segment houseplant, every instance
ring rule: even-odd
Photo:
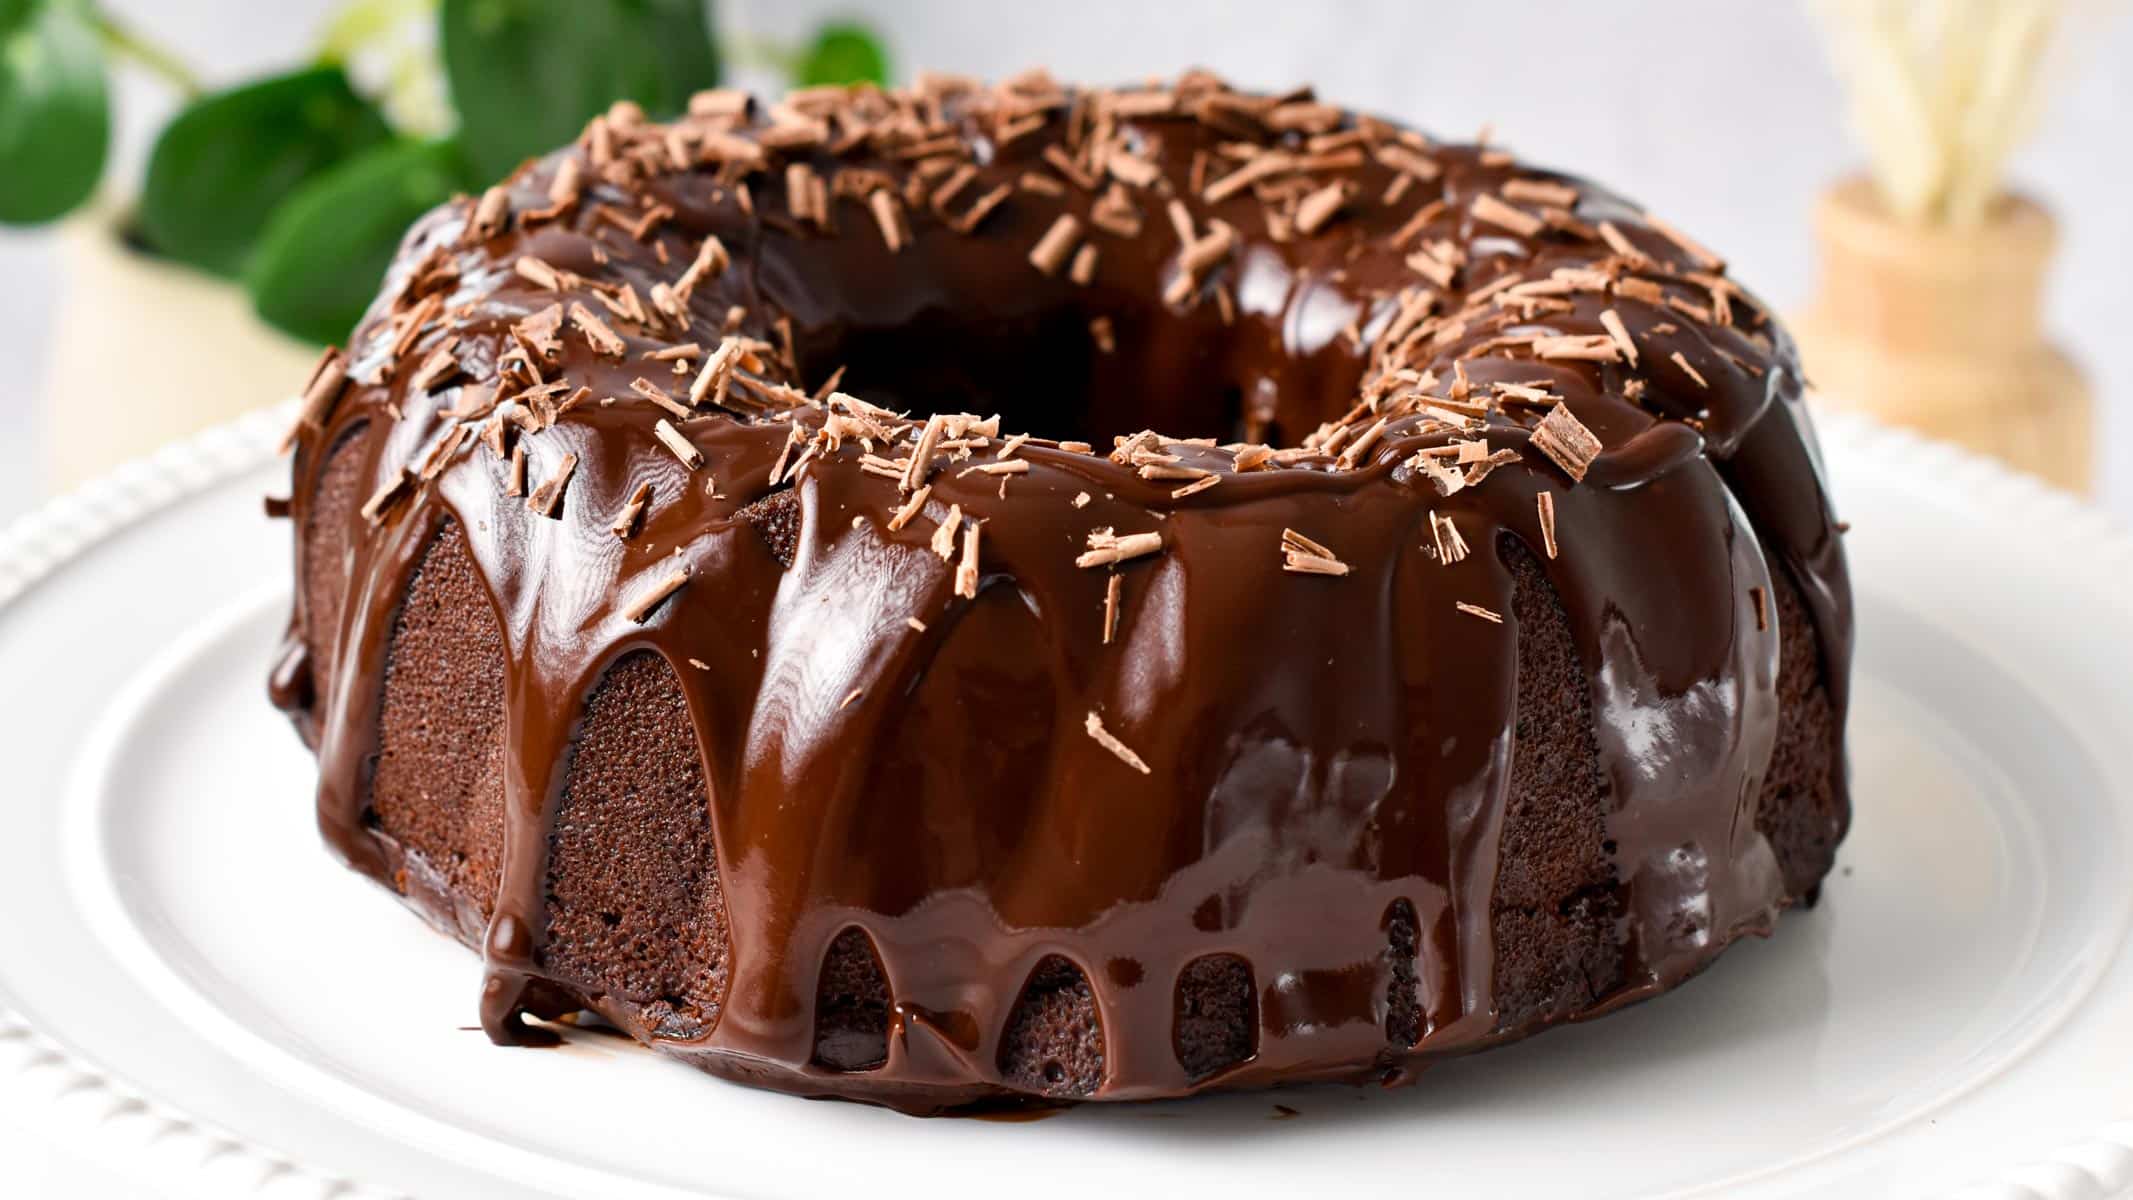
[[[41,417],[47,483],[65,483],[201,425],[273,398],[303,376],[316,344],[343,339],[370,300],[404,230],[419,214],[458,193],[480,190],[525,159],[572,139],[590,117],[617,99],[633,99],[655,114],[678,112],[692,92],[719,83],[724,62],[703,0],[356,0],[340,7],[307,62],[219,91],[202,90],[188,69],[87,0],[0,0],[0,223],[39,224],[80,212],[60,233],[67,278],[55,312]],[[180,93],[181,105],[157,138],[133,201],[100,200],[111,124],[108,79],[113,69],[147,69]],[[882,49],[863,28],[827,26],[806,47],[746,47],[802,84],[878,81],[888,72]],[[127,371],[112,356],[114,336],[125,338]]]

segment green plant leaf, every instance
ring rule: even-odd
[[[304,183],[271,215],[245,272],[245,282],[257,312],[270,323],[301,338],[320,343],[344,341],[378,292],[383,276],[411,223],[462,189],[466,171],[456,142],[398,140],[370,149]]]
[[[62,216],[89,197],[102,173],[108,146],[110,116],[103,51],[88,10],[82,0],[0,0],[0,223],[36,223]]]
[[[801,86],[869,82],[886,85],[889,72],[886,52],[872,32],[861,26],[850,24],[832,24],[822,28],[798,63],[795,82]]]
[[[364,150],[391,140],[391,132],[376,107],[355,93],[339,66],[324,66],[263,80],[202,98],[183,109],[163,131],[151,155],[138,216],[139,230],[151,246],[163,254],[226,275],[239,274],[260,231],[278,204],[309,179]]]
[[[441,47],[451,94],[461,120],[460,136],[472,167],[484,181],[502,178],[529,156],[544,153],[574,138],[589,119],[620,98],[635,100],[657,117],[679,111],[693,92],[717,84],[721,64],[709,31],[705,0],[444,0],[441,12]]]

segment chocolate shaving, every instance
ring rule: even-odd
[[[1151,161],[1115,146],[1106,157],[1105,164],[1110,174],[1120,181],[1137,188],[1146,188],[1156,183],[1161,176],[1160,169]]]
[[[1538,217],[1504,202],[1500,197],[1490,193],[1478,193],[1470,205],[1470,213],[1476,221],[1497,226],[1520,236],[1530,238],[1541,232],[1546,224]]]
[[[320,430],[345,389],[347,377],[347,357],[337,348],[329,347],[322,353],[303,392],[298,425],[313,431]]]
[[[1533,430],[1530,443],[1566,472],[1573,481],[1582,481],[1591,463],[1602,450],[1601,442],[1570,410],[1568,406],[1559,404],[1550,410]]]
[[[923,484],[931,469],[931,460],[945,430],[945,418],[937,413],[929,417],[912,452],[900,485],[901,490],[909,493]]]
[[[1675,351],[1670,354],[1670,360],[1693,381],[1700,387],[1708,388],[1709,384],[1703,375],[1694,368],[1680,351]]]
[[[627,353],[627,343],[604,321],[581,303],[573,302],[569,310],[571,320],[584,334],[596,353],[607,357],[620,358]]]
[[[547,192],[552,208],[551,215],[555,215],[577,203],[581,196],[584,172],[582,163],[576,157],[565,157],[560,161]]]
[[[947,515],[937,527],[930,541],[930,549],[944,561],[951,561],[955,554],[955,535],[963,519],[960,504],[954,504]]]
[[[705,461],[702,452],[668,420],[661,418],[654,424],[654,433],[657,439],[687,467],[692,471],[701,467]]]
[[[392,477],[369,497],[361,508],[360,513],[367,522],[373,525],[381,523],[386,513],[409,493],[411,481],[408,471],[403,467],[397,469]]]
[[[1428,478],[1440,496],[1449,496],[1463,489],[1467,484],[1465,477],[1460,473],[1450,468],[1426,451],[1421,451],[1409,458],[1408,465]]]
[[[464,244],[475,244],[489,239],[499,232],[508,216],[509,206],[509,192],[503,184],[490,187],[484,192],[465,228]]]
[[[1442,174],[1442,167],[1433,159],[1408,146],[1398,143],[1388,143],[1377,148],[1375,155],[1382,164],[1402,173],[1402,178],[1431,182]]]
[[[931,485],[926,485],[919,488],[900,506],[887,523],[887,528],[892,531],[900,530],[922,510],[931,493]]]
[[[1067,260],[1080,237],[1080,222],[1070,214],[1060,214],[1028,255],[1029,262],[1045,275],[1056,275]]]
[[[1433,541],[1438,560],[1441,565],[1451,565],[1464,560],[1469,554],[1469,547],[1449,517],[1442,517],[1431,509],[1429,516]]]
[[[725,337],[720,346],[707,357],[689,391],[690,402],[695,405],[722,398],[734,372],[744,354],[741,340],[735,337]]]
[[[528,497],[527,508],[542,517],[555,518],[564,493],[579,461],[576,453],[566,453],[559,463],[556,472]]]
[[[687,301],[696,287],[706,280],[717,278],[730,264],[730,256],[720,239],[709,235],[700,245],[696,257],[675,284],[673,290],[681,300]]]
[[[617,537],[625,540],[631,537],[639,525],[648,508],[652,493],[652,484],[648,481],[641,481],[634,488],[620,513],[610,525],[611,532]]]
[[[1075,565],[1083,569],[1109,565],[1160,552],[1163,545],[1159,531],[1117,535],[1109,528],[1100,528],[1087,535],[1087,550],[1076,557]]]
[[[1200,193],[1203,201],[1209,204],[1218,203],[1262,180],[1289,170],[1293,164],[1289,156],[1279,151],[1262,150],[1237,169],[1207,185]]]
[[[409,379],[406,391],[412,393],[428,391],[437,384],[457,374],[461,368],[454,354],[458,339],[456,335],[447,335],[425,357]]]
[[[418,479],[425,482],[437,478],[470,435],[470,427],[465,425],[453,425],[444,436],[433,445],[417,470]]]
[[[632,392],[650,401],[676,419],[685,420],[693,416],[693,411],[673,398],[655,383],[641,376],[632,380],[630,387]]]
[[[674,568],[642,592],[622,609],[622,615],[634,623],[641,624],[670,597],[687,583],[691,572],[685,563],[677,563]]]
[[[559,291],[576,281],[576,277],[561,271],[539,258],[531,255],[522,255],[513,264],[514,273],[546,290]]]
[[[1139,237],[1143,223],[1141,212],[1121,185],[1113,183],[1090,209],[1089,218],[1092,225],[1115,236],[1127,238]]]
[[[552,361],[560,357],[562,347],[560,332],[564,319],[563,306],[559,301],[525,317],[511,326],[511,333],[529,352],[545,360]]]
[[[1637,348],[1626,326],[1616,311],[1611,308],[1599,313],[1599,320],[1619,348],[1622,356],[1630,366],[1635,367],[1638,363],[1638,353]]]
[[[1618,361],[1622,355],[1621,346],[1608,334],[1594,335],[1559,335],[1538,337],[1531,343],[1535,356],[1547,360],[1610,362]]]
[[[1091,711],[1086,716],[1085,729],[1090,737],[1128,766],[1144,775],[1152,774],[1151,769],[1142,758],[1111,733],[1107,729],[1098,713]]]
[[[979,561],[981,522],[971,521],[964,527],[961,558],[956,570],[954,588],[956,594],[967,599],[975,599],[980,578]]]
[[[1092,242],[1081,246],[1075,255],[1068,273],[1071,280],[1078,285],[1087,286],[1093,282],[1099,257],[1098,247]]]
[[[1518,178],[1506,181],[1501,187],[1501,193],[1506,199],[1568,208],[1574,207],[1578,201],[1579,193],[1577,188],[1562,183],[1533,179]]]
[[[1295,227],[1301,234],[1312,235],[1320,231],[1342,210],[1352,195],[1353,185],[1346,181],[1335,181],[1309,194],[1299,203],[1295,218]]]
[[[1296,573],[1335,576],[1346,576],[1351,568],[1339,559],[1330,549],[1292,529],[1284,528],[1281,537],[1284,570]]]
[[[868,197],[868,203],[887,248],[893,253],[899,252],[910,240],[901,208],[893,192],[883,189],[874,191]]]
[[[935,189],[929,201],[936,213],[947,213],[947,207],[977,176],[977,166],[964,162]]]
[[[974,233],[989,215],[1012,195],[1012,185],[1001,184],[981,196],[960,216],[949,220],[950,227],[960,234],[967,235]]]

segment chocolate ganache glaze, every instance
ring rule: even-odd
[[[1405,1080],[1418,1065],[1656,995],[1813,893],[1848,822],[1841,741],[1852,636],[1849,589],[1789,338],[1708,249],[1602,188],[1291,94],[1243,95],[1202,74],[1131,90],[1069,89],[1036,72],[994,86],[930,77],[910,91],[807,90],[771,107],[714,91],[669,126],[619,104],[570,146],[419,222],[349,348],[321,362],[295,435],[296,605],[272,692],[320,757],[319,824],[334,852],[483,953],[482,1026],[500,1043],[554,1037],[528,1020],[590,1009],[655,1048],[735,1080],[926,1111],[1027,1100],[1138,1099],[1302,1080]]]

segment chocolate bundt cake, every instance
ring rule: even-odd
[[[1816,891],[1848,822],[1842,741],[1851,640],[1850,593],[1789,338],[1708,249],[1617,195],[1481,145],[1453,145],[1295,93],[1244,95],[1203,74],[1126,90],[1070,89],[1037,72],[995,86],[934,77],[907,91],[808,89],[773,105],[706,92],[670,125],[618,104],[571,146],[418,223],[349,349],[321,361],[294,434],[295,610],[272,690],[320,759],[319,824],[335,853],[483,955],[482,1026],[501,1043],[553,1037],[539,1019],[589,1010],[661,1052],[746,1083],[929,1111],[1003,1102],[1138,1099],[1304,1080],[1402,1080],[1432,1058],[1486,1047],[1667,991]]]

